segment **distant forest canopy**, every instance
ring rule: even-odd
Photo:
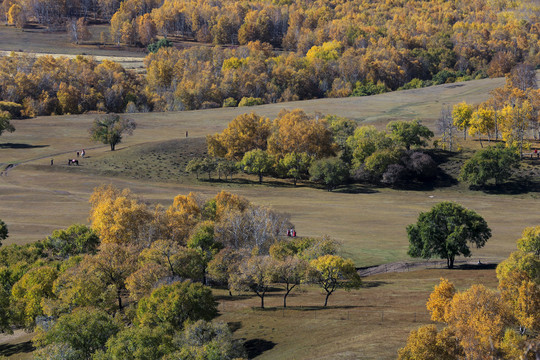
[[[81,81],[63,73],[60,81],[48,87],[36,82],[33,68],[16,66],[16,72],[6,73],[6,63],[19,60],[0,60],[0,100],[29,104],[41,97],[58,98],[58,106],[49,106],[49,113],[74,113],[92,110],[117,111],[148,111],[181,110],[268,103],[316,98],[371,95],[401,88],[412,88],[477,78],[503,76],[517,63],[528,63],[537,68],[540,64],[540,6],[532,1],[481,0],[429,1],[382,0],[256,1],[242,2],[230,0],[201,1],[187,0],[85,0],[73,1],[51,0],[4,0],[0,5],[0,12],[8,23],[22,27],[29,21],[52,25],[54,19],[70,21],[78,17],[110,21],[109,41],[119,44],[144,46],[154,43],[158,38],[193,39],[199,42],[234,46],[197,47],[181,50],[165,47],[145,58],[146,78],[118,69],[121,77],[102,79],[94,70],[98,64],[89,65],[96,83],[113,82],[117,85],[114,95],[111,88],[89,85],[82,89],[76,84]],[[62,83],[74,88],[93,99],[77,106],[63,106],[57,94]],[[25,81],[32,85],[34,94],[8,89]],[[30,110],[25,113],[47,114],[47,110]],[[109,91],[108,97],[100,90]]]

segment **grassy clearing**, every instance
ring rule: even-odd
[[[218,292],[220,305],[220,310],[224,313],[217,319],[229,322],[236,329],[235,336],[246,339],[248,345],[255,345],[250,350],[252,355],[259,355],[258,359],[395,359],[397,351],[403,344],[410,330],[430,323],[429,315],[425,308],[427,298],[440,277],[446,277],[454,281],[458,289],[463,289],[474,283],[481,283],[493,287],[497,286],[493,269],[483,269],[466,271],[430,269],[420,271],[377,275],[365,279],[365,288],[351,292],[339,291],[330,297],[328,309],[321,308],[324,297],[318,288],[304,287],[301,292],[294,293],[288,300],[288,307],[285,311],[282,306],[282,292],[273,292],[265,302],[269,308],[265,310],[257,309],[258,297],[237,297],[229,298],[225,293]]]
[[[464,101],[482,101],[490,90],[505,83],[503,79],[487,79],[467,83],[446,85],[361,98],[327,99],[244,108],[233,108],[183,112],[132,114],[138,125],[133,137],[129,137],[112,153],[107,146],[90,142],[87,130],[96,115],[46,117],[13,121],[17,131],[0,137],[0,167],[13,163],[20,164],[0,178],[0,216],[9,226],[10,236],[4,243],[25,243],[38,240],[55,230],[79,222],[86,223],[89,209],[88,199],[94,187],[107,183],[130,188],[150,203],[171,204],[174,195],[197,191],[209,197],[223,189],[245,196],[256,203],[271,206],[278,211],[289,212],[300,236],[330,235],[343,243],[345,253],[353,258],[359,267],[408,259],[405,226],[417,220],[418,212],[428,210],[439,201],[448,200],[455,201],[475,210],[485,217],[493,232],[493,237],[484,249],[473,251],[475,261],[480,257],[483,263],[504,259],[515,247],[515,242],[524,227],[536,225],[540,211],[537,192],[527,191],[514,195],[473,192],[463,185],[432,190],[402,191],[355,186],[332,193],[302,185],[296,188],[275,180],[259,186],[252,178],[243,176],[232,183],[197,181],[183,173],[184,167],[191,157],[204,152],[204,136],[221,130],[238,114],[251,111],[273,118],[283,108],[302,108],[309,112],[330,113],[383,127],[388,120],[420,118],[432,128],[442,105]],[[398,348],[402,346],[410,330],[429,322],[424,304],[431,289],[441,276],[449,277],[461,289],[474,282],[496,287],[494,269],[456,270],[431,269],[411,272],[375,275],[365,279],[367,287],[350,293],[340,292],[330,297],[330,309],[319,309],[324,297],[319,290],[309,287],[291,297],[289,304],[292,310],[282,311],[281,292],[272,292],[267,301],[268,310],[263,311],[252,308],[258,305],[258,298],[249,296],[229,298],[224,291],[216,291],[222,312],[220,318],[236,328],[235,336],[246,339],[252,355],[262,359],[394,359]],[[84,148],[89,156],[80,160],[81,166],[67,166],[67,160]],[[525,170],[536,176],[539,167],[530,163]],[[25,343],[25,339],[12,339],[11,344]],[[0,352],[7,347],[0,337]],[[28,354],[17,353],[17,360]]]
[[[254,111],[272,118],[283,108],[302,108],[309,112],[331,113],[352,118],[362,123],[372,123],[383,126],[389,118],[419,118],[432,127],[443,103],[450,104],[466,99],[472,101],[487,97],[489,90],[504,83],[504,79],[488,79],[478,81],[384,94],[371,97],[315,100],[291,103],[266,105],[252,108],[232,108],[182,112],[132,114],[138,125],[133,137],[126,137],[116,152],[110,152],[107,146],[90,142],[87,130],[96,115],[46,117],[12,121],[18,131],[2,135],[0,146],[0,163],[24,163],[0,178],[0,213],[11,229],[6,243],[24,243],[40,239],[55,229],[77,222],[86,222],[89,207],[86,201],[94,187],[109,182],[121,187],[129,187],[152,203],[159,202],[168,205],[176,194],[198,191],[209,196],[224,189],[246,196],[256,203],[272,206],[277,210],[290,213],[300,235],[318,236],[328,234],[343,242],[345,250],[360,267],[408,259],[405,227],[416,220],[419,212],[428,210],[439,201],[447,200],[456,201],[481,213],[493,229],[493,237],[485,248],[474,252],[474,256],[484,259],[500,260],[508,255],[524,227],[534,225],[537,220],[538,206],[538,192],[525,192],[513,196],[470,191],[463,185],[429,191],[399,191],[358,186],[332,193],[302,186],[295,188],[284,183],[272,181],[262,186],[245,177],[231,183],[199,181],[183,176],[185,165],[191,157],[204,152],[203,136],[222,130],[230,120],[240,113]],[[67,158],[73,158],[84,147],[89,157],[80,160],[81,167],[67,166]],[[528,170],[534,175],[539,172],[536,166]],[[51,157],[55,162],[55,166],[49,166]],[[185,138],[185,131],[189,131],[189,138]]]

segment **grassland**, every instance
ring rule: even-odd
[[[24,54],[36,56],[50,55],[55,56],[63,56],[72,58],[78,55],[83,55],[92,56],[98,61],[105,59],[116,61],[126,68],[131,69],[142,70],[143,66],[142,60],[146,55],[143,49],[121,47],[117,47],[112,44],[105,45],[99,44],[101,31],[108,35],[109,27],[106,25],[94,25],[88,27],[93,37],[88,41],[78,45],[71,43],[69,36],[66,31],[52,32],[37,26],[31,28],[21,29],[17,29],[12,26],[0,25],[0,56],[7,55],[13,51]]]
[[[191,157],[204,152],[204,136],[221,130],[238,114],[251,111],[273,118],[282,109],[302,108],[310,113],[333,114],[354,119],[359,123],[383,127],[389,120],[418,118],[433,129],[442,105],[463,101],[476,102],[486,99],[490,90],[504,83],[504,79],[487,79],[477,81],[390,93],[371,97],[317,100],[260,106],[252,108],[232,108],[185,112],[132,114],[139,127],[112,153],[107,146],[90,142],[87,130],[96,115],[46,117],[13,121],[17,131],[0,137],[0,169],[11,163],[18,164],[0,179],[0,216],[9,226],[10,236],[4,243],[26,243],[40,239],[57,229],[78,222],[86,223],[89,209],[88,199],[94,187],[104,183],[130,188],[150,203],[170,204],[175,195],[196,191],[209,196],[223,189],[245,196],[256,203],[270,206],[277,210],[290,213],[299,235],[330,235],[343,243],[345,253],[353,258],[358,267],[408,260],[405,226],[415,221],[420,211],[426,211],[439,201],[453,200],[475,210],[485,217],[493,231],[493,237],[483,249],[474,250],[474,260],[492,264],[504,258],[515,248],[515,242],[524,227],[537,225],[540,209],[537,192],[525,191],[516,195],[493,194],[470,191],[466,186],[460,185],[432,190],[406,191],[358,186],[331,193],[302,185],[296,188],[287,183],[271,181],[261,186],[248,177],[240,177],[232,182],[198,181],[184,173],[183,166]],[[258,300],[250,296],[229,297],[217,290],[221,313],[220,319],[236,326],[235,336],[246,339],[252,355],[262,359],[392,359],[411,329],[428,322],[424,304],[431,289],[441,275],[452,279],[462,288],[476,282],[496,286],[494,271],[492,266],[476,270],[453,270],[432,269],[410,272],[381,274],[366,278],[366,287],[358,291],[337,293],[331,297],[329,309],[320,309],[323,300],[319,290],[308,287],[290,299],[290,310],[282,311],[280,293],[272,293],[267,302],[269,310],[257,310]],[[83,148],[87,150],[88,157],[80,160],[82,166],[67,166],[67,159]]]

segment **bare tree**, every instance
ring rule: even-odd
[[[442,134],[442,140],[447,150],[452,151],[454,143],[454,135],[457,130],[453,123],[452,114],[452,108],[448,105],[444,105],[441,110],[440,115],[436,122],[437,131]]]

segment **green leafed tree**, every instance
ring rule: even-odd
[[[232,333],[227,324],[219,322],[211,322],[200,320],[196,322],[187,324],[185,329],[174,338],[174,344],[180,349],[169,358],[172,359],[243,359],[248,357],[240,341],[233,339]]]
[[[144,298],[139,302],[137,310],[136,322],[140,325],[153,327],[162,325],[177,330],[182,328],[186,320],[212,320],[217,314],[217,304],[209,288],[199,283],[192,283],[187,280],[183,282],[176,282],[170,285],[164,285],[154,290],[149,297]]]
[[[92,126],[89,130],[92,140],[110,145],[111,151],[115,151],[115,146],[122,141],[122,135],[125,134],[132,135],[133,131],[136,127],[136,124],[134,120],[123,118],[119,115],[115,114],[109,114],[105,116],[97,119],[96,118]]]
[[[14,132],[16,130],[10,122],[11,118],[12,118],[10,113],[6,111],[0,111],[0,134],[1,136],[4,131],[10,132]]]
[[[408,254],[413,257],[430,258],[434,256],[438,256],[442,259],[446,259],[448,268],[453,268],[455,257],[459,255],[471,256],[471,251],[467,243],[469,243],[479,248],[483,247],[487,241],[491,236],[491,231],[484,219],[474,211],[465,208],[458,204],[451,202],[441,202],[433,207],[429,212],[420,213],[417,224],[412,224],[407,227],[407,231],[410,244]]]
[[[112,316],[108,315],[105,311],[93,308],[80,308],[75,310],[70,314],[64,315],[57,319],[50,329],[46,330],[40,328],[37,335],[33,341],[34,345],[39,348],[46,348],[52,346],[64,344],[68,345],[73,356],[69,359],[90,359],[96,351],[104,349],[106,343],[109,338],[117,333],[121,327]],[[41,351],[45,353],[47,349]]]
[[[512,149],[501,146],[493,146],[477,151],[470,159],[465,162],[461,169],[460,175],[460,179],[474,185],[484,186],[489,180],[494,179],[497,186],[511,177],[514,169],[518,168],[520,164],[520,157],[518,153]]]
[[[536,226],[534,227],[528,227],[523,230],[522,236],[517,243],[518,249],[524,252],[533,252],[536,256],[540,256],[540,226]]]
[[[308,154],[304,153],[299,153],[293,152],[285,155],[279,162],[279,166],[284,172],[286,177],[293,178],[294,186],[296,186],[298,180],[303,176],[307,175],[309,167],[311,163],[312,158]]]
[[[161,327],[154,328],[144,327],[130,327],[116,334],[116,336],[109,338],[106,344],[106,349],[103,353],[93,357],[93,359],[122,359],[145,360],[157,360],[161,359],[168,354],[173,352],[175,348],[172,343],[172,337]]]
[[[349,172],[347,165],[339,158],[326,158],[314,162],[309,168],[310,180],[321,183],[325,185],[328,191],[330,191],[343,184],[348,180]]]
[[[46,238],[42,243],[53,255],[65,258],[74,255],[86,253],[95,253],[100,242],[99,237],[96,232],[86,225],[79,224],[75,224],[68,228],[53,231],[52,235]]]
[[[391,137],[398,143],[406,148],[406,150],[410,150],[411,146],[417,146],[422,147],[427,146],[427,140],[431,139],[434,135],[430,129],[421,124],[419,120],[414,120],[412,121],[395,121],[391,122],[387,125],[387,129],[391,132]]]
[[[262,184],[263,176],[267,174],[272,170],[274,162],[273,157],[265,151],[259,149],[255,149],[257,150],[248,151],[244,156],[240,164],[243,170],[249,174],[253,174],[259,176],[259,183]]]

